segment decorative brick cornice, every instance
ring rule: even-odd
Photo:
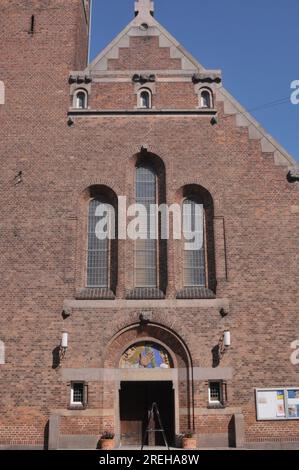
[[[221,83],[222,80],[220,72],[214,72],[204,71],[206,72],[201,72],[193,74],[192,78],[192,82],[195,84],[200,83]]]
[[[155,82],[156,80],[156,76],[153,74],[134,74],[132,78],[132,81],[135,83],[139,83],[144,84],[148,82]]]
[[[92,82],[92,78],[89,76],[85,74],[72,75],[72,73],[69,77],[69,84],[73,84],[75,83],[80,84],[84,84],[82,83],[88,84]]]

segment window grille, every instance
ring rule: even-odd
[[[220,403],[222,402],[222,386],[221,382],[210,382],[209,387],[209,401],[213,403],[213,402]]]
[[[82,405],[83,405],[85,401],[84,396],[84,383],[82,382],[74,382],[73,384],[72,382],[71,397],[71,404]]]

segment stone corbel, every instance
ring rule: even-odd
[[[84,84],[82,83],[88,84],[92,82],[92,78],[90,76],[86,75],[70,75],[69,78],[69,84]]]
[[[218,84],[222,82],[221,74],[216,72],[209,73],[205,72],[199,72],[201,73],[197,73],[193,74],[192,78],[192,82],[195,84],[202,83],[216,83]]]
[[[288,181],[292,182],[299,181],[299,166],[297,166],[295,167],[289,168],[289,171],[287,176],[288,180]]]
[[[154,74],[134,74],[132,78],[132,81],[135,83],[139,83],[144,84],[148,82],[155,82],[156,80],[156,78]]]

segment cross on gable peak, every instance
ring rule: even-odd
[[[135,3],[135,16],[140,15],[144,16],[151,15],[153,16],[154,14],[154,0],[136,0]]]

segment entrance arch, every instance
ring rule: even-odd
[[[192,364],[190,353],[186,345],[177,333],[164,325],[152,323],[143,324],[135,323],[120,330],[109,342],[104,359],[104,369],[116,369],[115,378],[114,402],[115,418],[115,432],[118,442],[122,445],[141,445],[141,439],[145,426],[144,409],[150,406],[152,400],[160,402],[160,406],[163,407],[168,436],[171,437],[171,445],[175,445],[176,437],[181,431],[194,428],[194,410]],[[151,438],[148,443],[152,445],[159,444],[159,440]],[[140,416],[137,411],[134,415],[133,408],[139,408]],[[105,388],[110,386],[106,384]]]

